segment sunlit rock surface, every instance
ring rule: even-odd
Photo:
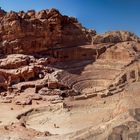
[[[133,33],[126,31],[115,31],[102,34],[97,34],[95,30],[86,29],[80,24],[76,18],[62,15],[58,10],[54,9],[38,11],[30,10],[26,12],[22,11],[18,12],[6,12],[0,8],[0,107],[0,138],[5,139],[11,138],[16,140],[21,139],[33,139],[37,140],[42,139],[46,140],[50,139],[79,140],[113,140],[140,139],[140,103],[139,105],[140,98],[139,94],[140,88],[140,38]]]

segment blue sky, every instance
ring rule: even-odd
[[[140,27],[139,29],[140,23],[140,0],[0,0],[0,7],[7,11],[13,10],[16,11],[24,10],[26,11],[30,9],[40,10],[42,9],[55,8],[59,9],[61,13],[66,15],[73,16],[77,17],[78,19],[85,27],[95,29],[98,33],[102,33],[107,31],[116,30],[128,30],[135,33],[140,36]]]

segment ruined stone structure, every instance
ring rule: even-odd
[[[58,10],[54,9],[49,10],[44,10],[37,12],[31,10],[26,13],[22,12],[17,13],[12,11],[9,14],[1,10],[0,38],[1,42],[0,44],[1,52],[0,67],[1,87],[3,90],[7,90],[9,86],[15,86],[21,82],[25,82],[39,79],[40,78],[46,78],[48,74],[48,66],[50,65],[54,71],[59,78],[53,78],[57,84],[60,83],[80,94],[86,98],[92,96],[98,95],[105,96],[116,93],[122,90],[125,85],[134,81],[138,81],[139,77],[139,45],[140,39],[132,33],[124,31],[109,32],[102,35],[96,35],[96,31],[88,30],[81,26],[75,18],[61,15]],[[54,74],[51,74],[51,81]],[[58,69],[62,70],[60,73]],[[105,74],[109,72],[109,75]]]
[[[57,9],[44,10],[37,12],[33,10],[16,12],[12,11],[10,12],[6,12],[0,8],[0,94],[2,103],[10,103],[16,105],[22,105],[23,107],[26,105],[38,105],[46,102],[51,104],[64,103],[58,109],[63,108],[61,111],[63,116],[67,118],[68,117],[66,113],[63,114],[64,108],[68,111],[71,106],[75,109],[74,107],[81,106],[85,103],[84,107],[88,104],[88,108],[92,104],[90,99],[94,100],[95,106],[98,107],[95,100],[100,98],[104,105],[108,101],[114,105],[114,101],[117,105],[120,98],[115,100],[113,96],[119,96],[123,93],[125,93],[127,88],[134,84],[138,83],[140,79],[140,38],[134,34],[126,31],[115,31],[102,34],[97,34],[95,30],[90,30],[85,28],[73,17],[64,16]],[[79,117],[71,115],[72,119],[79,124],[78,132],[76,135],[77,127],[71,122],[66,122],[70,119],[65,119],[66,123],[71,124],[74,130],[67,130],[65,126],[66,134],[71,132],[74,135],[70,135],[69,139],[75,140],[78,139],[90,139],[92,135],[91,136],[90,132],[94,134],[96,140],[99,138],[96,134],[95,130],[102,130],[102,135],[110,140],[114,140],[112,137],[117,134],[115,130],[111,131],[111,129],[117,125],[111,124],[105,124],[104,128],[100,128],[96,129],[91,127],[91,126],[86,129],[80,127],[81,122],[75,119]],[[58,117],[57,107],[52,109],[50,108],[47,110],[43,108],[33,109],[21,114],[16,118],[21,121],[25,120],[21,127],[20,125],[21,130],[27,131],[25,122],[29,122],[29,126],[37,127],[30,120],[34,114],[46,111],[50,115],[54,109],[54,117]],[[111,111],[109,120],[111,120],[113,115],[122,112],[128,111],[129,107],[122,107],[118,106],[115,113],[113,106],[109,111]],[[33,133],[33,136],[41,135],[40,136],[50,135],[50,133],[40,133],[29,128],[29,132]],[[9,131],[19,127],[12,124],[6,128],[5,133],[9,133]],[[80,109],[87,115],[88,113],[93,116],[97,114],[92,112],[94,107],[89,108],[91,112],[85,113],[84,108]],[[53,125],[56,132],[55,134],[60,134],[59,126],[54,123]],[[104,136],[104,132],[107,128],[111,128],[107,136]],[[50,119],[44,121],[46,117],[40,122],[44,124]],[[94,117],[88,119],[95,122]],[[103,120],[99,116],[100,124]],[[60,127],[63,133],[63,126]],[[82,123],[86,121],[84,117]],[[113,99],[110,101],[110,95]],[[98,106],[102,106],[100,102]],[[64,120],[60,119],[60,123]],[[78,101],[81,101],[79,106]],[[89,126],[89,124],[84,124]],[[131,127],[127,124],[128,127]]]

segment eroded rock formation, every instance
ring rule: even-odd
[[[82,107],[87,105],[89,98],[93,100],[100,99],[102,103],[99,102],[97,106],[95,100],[95,108],[106,104],[106,100],[112,103],[106,105],[113,105],[112,109],[106,109],[111,112],[115,106],[113,101],[108,98],[116,96],[120,99],[115,99],[116,105],[121,98],[119,96],[123,93],[125,93],[127,88],[133,84],[139,82],[140,76],[140,38],[133,33],[126,31],[118,31],[108,32],[104,34],[97,34],[95,30],[90,30],[83,27],[76,18],[62,15],[57,9],[44,10],[37,12],[33,10],[16,12],[12,11],[10,12],[6,12],[0,8],[0,93],[1,97],[0,99],[1,103],[13,104],[17,106],[22,106],[23,108],[28,105],[33,106],[38,106],[42,105],[43,109],[35,109],[21,115],[25,122],[29,119],[29,124],[35,128],[34,124],[29,116],[37,113],[46,112],[51,114],[53,110],[54,116],[54,122],[58,116],[57,111],[61,108],[62,115],[67,118],[65,123],[70,124],[73,130],[67,130],[65,125],[66,132],[63,127],[58,130],[59,126],[55,124],[50,126],[52,132],[54,127],[54,130],[60,134],[62,129],[66,135],[70,131],[72,134],[69,138],[77,140],[77,138],[86,139],[91,139],[92,135],[88,130],[94,133],[95,139],[102,137],[102,134],[96,137],[96,129],[91,127],[87,121],[88,128],[80,127],[81,121],[74,120],[80,116],[77,112],[76,117],[63,112],[67,111],[73,114],[77,108],[83,111],[89,120],[95,122],[94,118],[90,118]],[[105,125],[111,129],[105,137],[113,140],[115,138],[121,139],[123,131],[127,128],[127,134],[124,138],[129,137],[129,126],[127,123],[127,127],[113,125],[111,126]],[[123,112],[129,112],[130,107],[117,107],[119,108],[116,112],[110,113],[103,111],[106,115],[110,115],[110,118],[104,118],[111,120],[114,114],[120,115]],[[19,128],[24,131],[30,130],[33,136],[40,135],[44,135],[45,133],[38,132],[40,129],[36,131],[22,126]],[[15,132],[19,126],[13,124],[6,126],[8,130],[2,129],[6,134],[13,130]],[[60,108],[51,109],[50,107],[47,111],[44,108],[44,103],[53,105],[62,104]],[[42,116],[43,121],[39,119],[37,126],[41,124],[50,123],[49,120],[45,120]],[[71,121],[79,122],[79,128],[75,127]],[[92,116],[94,116],[93,112],[94,106],[88,113]],[[99,124],[103,119],[99,117]],[[78,130],[77,135],[73,132]],[[59,123],[63,122],[62,117]],[[75,108],[71,111],[69,108]],[[70,119],[70,123],[66,121]],[[135,108],[140,106],[135,105]],[[85,118],[80,117],[85,121]],[[100,130],[107,131],[101,128]],[[83,130],[87,131],[84,134]],[[73,117],[68,119],[69,116]],[[86,107],[89,107],[92,103]],[[125,124],[123,121],[121,124]]]
[[[1,54],[13,54],[17,53],[31,54],[38,53],[42,51],[46,51],[49,49],[61,47],[70,47],[79,45],[86,44],[91,40],[91,34],[96,34],[96,32],[89,30],[86,29],[81,26],[75,18],[61,15],[58,10],[54,9],[49,9],[51,10],[44,10],[37,12],[36,13],[33,9],[27,12],[26,13],[22,11],[18,13],[12,11],[1,16],[0,25],[0,32],[1,50]]]

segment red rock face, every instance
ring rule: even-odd
[[[108,90],[110,83],[116,85],[125,78],[125,71],[120,77],[116,77],[120,69],[126,65],[128,65],[137,59],[139,55],[139,45],[140,40],[137,36],[132,33],[125,31],[120,31],[108,32],[104,34],[100,35],[96,35],[96,31],[86,29],[78,22],[76,18],[72,17],[64,16],[56,9],[52,9],[48,10],[44,10],[37,12],[33,10],[30,10],[26,12],[22,11],[17,13],[12,11],[8,13],[0,9],[1,16],[0,25],[0,74],[1,86],[4,90],[8,90],[10,86],[16,85],[19,90],[23,88],[34,87],[36,92],[45,86],[55,89],[59,88],[59,89],[68,87],[70,91],[74,91],[74,96],[76,92],[78,94],[80,92],[87,92],[90,90],[95,92],[104,90]],[[53,70],[53,68],[57,68],[64,71],[58,79],[57,71]],[[105,74],[108,71],[110,71],[110,77]],[[48,68],[49,64],[51,64],[52,69]],[[42,81],[36,82],[36,81],[42,78]],[[25,82],[23,85],[19,84]],[[54,76],[56,71],[56,77]],[[135,69],[134,71],[139,68],[135,68]],[[61,67],[61,62],[63,62]]]
[[[44,10],[37,12],[33,10],[7,13],[4,10],[0,9],[0,110],[0,139],[3,134],[11,136],[8,139],[15,134],[21,138],[30,137],[27,139],[34,139],[34,137],[39,136],[45,137],[52,133],[52,139],[61,139],[61,134],[67,137],[62,139],[69,139],[68,135],[70,135],[70,139],[74,140],[79,139],[95,139],[97,140],[102,138],[113,139],[128,139],[127,135],[131,132],[133,124],[131,121],[131,125],[125,124],[126,126],[130,127],[130,131],[125,127],[120,126],[116,127],[121,122],[125,122],[127,120],[127,114],[119,117],[118,115],[127,111],[133,108],[139,108],[139,95],[140,88],[139,84],[140,76],[140,39],[135,34],[125,31],[115,31],[102,34],[96,34],[96,31],[86,29],[73,17],[63,16],[57,9]],[[131,115],[139,122],[140,111],[138,110],[132,110]],[[131,136],[137,138],[139,135],[131,133]],[[138,125],[134,131],[140,130],[140,126]],[[128,132],[123,134],[123,129]],[[16,121],[21,122],[22,123],[13,123]],[[111,128],[116,128],[112,131],[111,133]],[[102,136],[101,132],[105,133]],[[113,123],[111,124],[112,119],[113,119]]]
[[[33,9],[27,12],[26,13],[22,11],[18,13],[12,11],[9,13],[7,13],[1,17],[0,26],[0,36],[1,44],[0,46],[1,50],[0,54],[8,54],[19,53],[30,54],[37,53],[42,51],[46,51],[49,49],[60,47],[68,47],[80,45],[89,43],[91,39],[90,32],[92,31],[89,31],[82,27],[75,18],[70,17],[61,15],[58,10],[54,9],[50,9],[52,10],[44,10],[37,12],[36,13]],[[95,32],[92,33],[95,34]]]

